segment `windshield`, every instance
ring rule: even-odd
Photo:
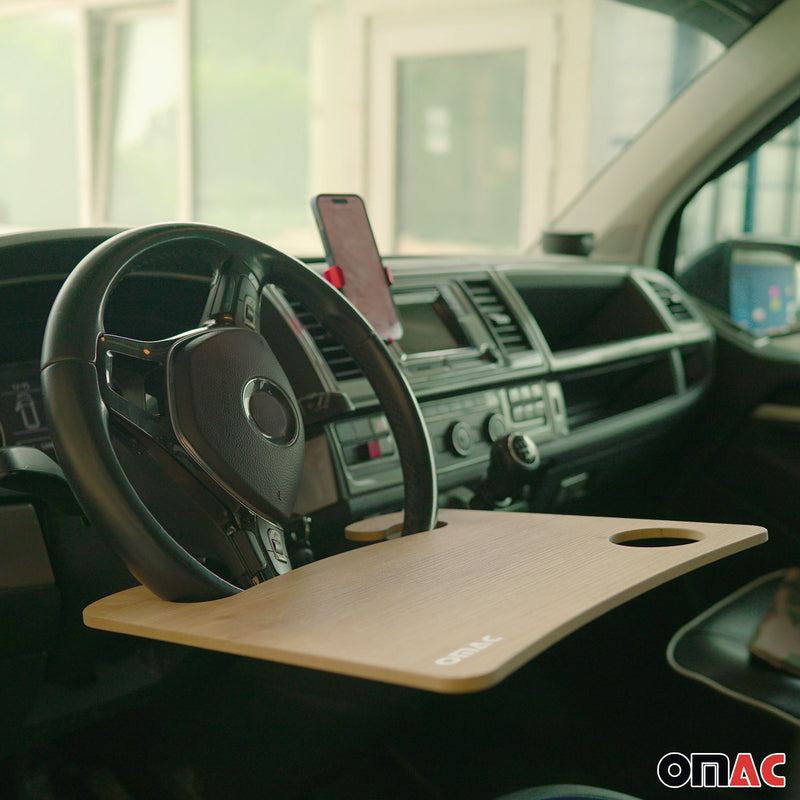
[[[186,0],[114,3],[107,0],[45,1],[0,7],[0,170],[0,231],[42,227],[129,225],[176,219],[204,221],[237,229],[301,257],[322,252],[308,201],[313,194],[329,192],[360,194],[365,198],[379,246],[384,253],[518,251],[537,239],[548,222],[646,123],[724,48],[713,38],[667,16],[609,0],[524,5],[483,0],[460,6],[449,0],[410,5],[393,0],[357,4],[338,0]]]

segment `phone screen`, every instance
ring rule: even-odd
[[[363,201],[356,195],[319,195],[311,202],[325,249],[328,263],[341,269],[344,282],[342,292],[367,319],[380,337],[386,341],[397,340],[402,336],[402,329]]]

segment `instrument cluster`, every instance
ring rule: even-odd
[[[48,428],[43,405],[39,365],[38,361],[23,361],[0,366],[0,443],[4,446],[25,446],[37,448],[55,459],[54,445]]]

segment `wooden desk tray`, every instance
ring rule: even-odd
[[[84,621],[91,627],[445,693],[472,692],[490,687],[567,634],[619,604],[677,576],[767,540],[765,529],[752,526],[690,523],[534,514],[449,510],[441,511],[442,528],[412,536],[388,540],[318,561],[225,599],[183,605],[160,600],[142,586],[96,601],[84,611]],[[368,521],[366,528],[391,527],[397,516]],[[643,540],[660,540],[673,546],[628,546]]]

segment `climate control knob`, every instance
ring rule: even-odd
[[[459,421],[452,424],[448,430],[446,438],[448,446],[455,455],[462,457],[468,456],[471,451],[473,446],[472,435],[470,429],[464,422]]]
[[[485,418],[483,425],[483,431],[486,438],[491,444],[501,438],[507,431],[507,426],[505,418],[500,413],[492,413]]]

